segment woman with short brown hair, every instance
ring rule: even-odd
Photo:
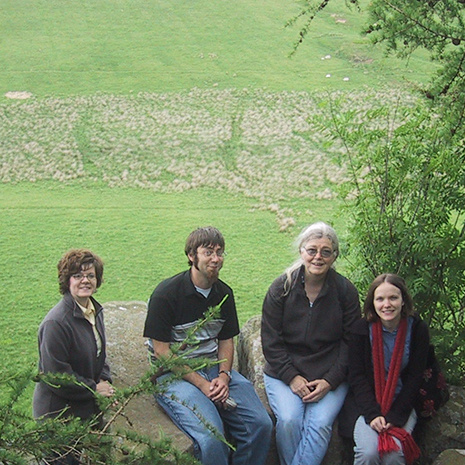
[[[102,306],[92,297],[103,280],[103,261],[88,249],[73,249],[64,254],[57,266],[58,272],[59,288],[64,297],[48,313],[40,325],[38,333],[39,355],[39,372],[46,374],[67,374],[72,382],[59,379],[48,384],[43,378],[36,386],[33,399],[33,413],[35,418],[63,416],[73,416],[85,420],[99,413],[96,396],[112,397],[114,393],[109,367],[106,361],[106,342]],[[73,455],[67,455],[63,458],[55,458],[53,463],[79,463]]]

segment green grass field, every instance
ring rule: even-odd
[[[302,226],[319,219],[334,223],[343,238],[345,221],[340,215],[332,187],[345,177],[344,166],[336,166],[331,159],[342,152],[313,120],[324,113],[320,103],[334,95],[347,95],[347,105],[364,109],[411,99],[408,81],[425,82],[433,67],[422,55],[410,60],[409,65],[387,58],[359,34],[365,17],[336,0],[315,23],[312,32],[293,58],[288,57],[298,33],[298,27],[283,29],[284,23],[299,11],[299,2],[268,1],[196,2],[78,0],[3,0],[0,21],[0,248],[2,255],[0,299],[4,308],[0,322],[1,373],[5,367],[17,367],[36,362],[36,331],[41,319],[59,298],[55,267],[63,252],[72,247],[91,247],[106,263],[105,282],[98,294],[98,300],[146,300],[159,280],[187,267],[182,251],[186,235],[197,226],[212,224],[224,231],[229,255],[221,275],[235,290],[241,323],[260,311],[263,296],[272,280],[292,261],[291,242]],[[30,92],[27,100],[10,99],[8,92]]]
[[[5,305],[1,320],[0,343],[2,354],[2,365],[11,363],[11,359],[26,361],[35,359],[37,326],[47,311],[59,298],[56,276],[56,265],[62,253],[70,247],[89,247],[101,255],[105,262],[105,281],[98,294],[98,299],[103,302],[110,300],[147,300],[154,286],[162,279],[187,267],[183,251],[184,241],[191,230],[197,226],[213,223],[223,230],[228,242],[228,256],[222,276],[233,285],[237,294],[238,305],[244,314],[258,313],[265,289],[274,275],[289,259],[288,240],[283,240],[277,230],[274,216],[268,212],[252,211],[252,202],[240,198],[211,191],[198,191],[187,194],[163,194],[131,189],[111,189],[107,187],[61,186],[46,183],[39,186],[19,185],[0,186],[2,226],[0,245],[4,259],[1,271],[1,298]],[[257,260],[262,266],[263,279],[259,279],[256,270]]]
[[[262,300],[269,285],[295,257],[290,246],[295,236],[308,223],[322,219],[334,224],[344,240],[345,225],[333,187],[345,178],[345,167],[332,162],[342,150],[338,144],[331,145],[317,124],[316,116],[324,118],[320,100],[307,93],[285,92],[281,93],[209,90],[183,93],[148,94],[121,98],[103,95],[57,99],[34,99],[0,106],[4,116],[0,129],[2,144],[0,178],[1,251],[2,257],[0,298],[7,310],[0,322],[0,345],[5,365],[36,362],[36,327],[59,298],[56,280],[56,264],[63,252],[72,247],[90,247],[106,261],[105,282],[98,295],[100,302],[115,300],[147,300],[155,285],[162,279],[187,267],[183,253],[184,242],[191,229],[212,223],[225,233],[229,255],[222,276],[235,290],[241,324],[260,311]],[[361,100],[367,110],[382,103],[408,101],[409,95],[398,91],[377,92],[364,90],[345,96],[348,109]]]
[[[384,58],[382,49],[371,46],[368,38],[359,35],[365,22],[365,15],[347,8],[345,0],[332,0],[330,6],[316,19],[310,35],[292,59],[288,57],[298,36],[300,23],[290,28],[283,28],[287,21],[300,11],[300,2],[241,0],[234,2],[211,2],[206,0],[173,2],[162,0],[151,2],[140,0],[3,0],[0,21],[1,66],[0,71],[0,96],[10,91],[26,91],[38,96],[91,95],[98,92],[127,95],[132,92],[154,92],[177,91],[194,88],[266,88],[272,91],[330,89],[353,89],[366,85],[372,87],[395,84],[405,85],[408,80],[424,82],[431,71],[431,63],[421,54],[407,63]]]

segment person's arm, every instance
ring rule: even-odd
[[[282,295],[283,291],[282,285],[284,277],[281,277],[272,284],[265,297],[262,309],[261,334],[262,347],[265,359],[278,378],[288,385],[300,374],[299,370],[294,366],[288,353],[286,345],[283,338],[283,315],[285,303],[285,299]]]
[[[110,368],[106,358],[105,359],[102,370],[96,388],[96,392],[101,395],[105,397],[112,397],[115,393],[115,389],[112,383]],[[102,349],[106,355],[106,342],[105,329],[103,317],[103,313],[99,312],[101,313],[96,317],[96,322],[98,330],[101,335],[102,344],[105,345]]]
[[[230,372],[232,368],[234,353],[234,342],[232,338],[224,340],[218,340],[218,360],[220,361],[219,366],[219,372],[225,371]],[[227,375],[226,378],[230,378]]]
[[[229,396],[229,388],[230,376],[228,375],[231,371],[234,353],[234,343],[232,338],[218,341],[218,348],[219,372],[218,377],[212,380],[210,384],[210,393],[209,397],[215,402],[225,402]]]
[[[369,366],[371,358],[371,346],[369,340],[368,325],[365,321],[361,321],[357,325],[357,332],[351,336],[349,343],[349,369],[348,378],[350,386],[355,398],[356,404],[360,414],[364,416],[367,424],[369,424],[376,418],[382,416],[381,408],[376,399],[374,388],[373,373]],[[361,327],[364,327],[366,333],[362,334]],[[366,351],[370,351],[369,355]]]
[[[346,281],[345,286],[338,286],[339,304],[342,308],[342,322],[343,332],[342,339],[340,343],[338,358],[323,377],[330,385],[331,390],[336,388],[347,378],[348,367],[349,337],[352,327],[356,321],[360,320],[361,316],[361,312],[358,291],[350,281]]]
[[[103,348],[106,354],[106,340],[105,329],[103,315],[102,311],[97,315],[96,320],[97,329],[101,336],[102,343],[105,347],[101,347]],[[112,382],[110,367],[108,363],[106,358],[101,372],[99,381],[107,381],[110,385]]]
[[[106,360],[104,363],[100,377],[100,380],[105,381],[106,381],[111,384],[112,382],[111,374],[109,365],[108,364]]]

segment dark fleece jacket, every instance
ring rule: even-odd
[[[353,326],[351,340],[349,344],[349,379],[350,389],[354,397],[358,415],[363,415],[367,424],[377,417],[382,415],[380,406],[376,400],[374,382],[374,374],[372,358],[372,351],[369,332],[369,323],[365,320],[361,320]],[[429,334],[427,326],[420,318],[415,316],[412,328],[412,334],[410,344],[410,354],[407,366],[401,371],[402,389],[394,400],[390,410],[385,416],[386,420],[395,426],[402,427],[406,422],[414,406],[415,400],[418,394],[426,364],[429,345]]]
[[[111,381],[110,371],[106,361],[106,343],[102,307],[96,300],[92,299],[96,312],[96,327],[101,337],[102,347],[99,356],[97,356],[97,346],[91,323],[84,316],[82,311],[68,292],[57,305],[49,311],[40,326],[38,334],[39,354],[39,371],[45,373],[57,373],[73,375],[79,383],[59,383],[53,387],[41,381],[36,386],[33,399],[33,412],[35,419],[44,416],[53,417],[58,415],[63,409],[68,408],[66,414],[86,419],[99,411],[95,401],[96,384],[102,380]]]

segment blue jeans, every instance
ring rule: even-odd
[[[399,451],[392,452],[386,455],[381,459],[378,452],[378,433],[367,424],[364,417],[360,416],[356,422],[354,430],[354,440],[355,444],[354,449],[354,465],[405,465],[405,460],[399,439],[394,438],[395,443],[400,447]],[[416,425],[417,417],[414,409],[407,422],[403,427],[407,432],[411,433]]]
[[[182,380],[169,384],[166,394],[155,396],[157,401],[179,428],[192,438],[194,444],[195,456],[203,465],[226,465],[230,463],[234,465],[265,465],[271,439],[272,421],[250,382],[233,369],[229,387],[230,396],[237,402],[237,408],[233,410],[227,410],[219,408],[196,387],[187,381]],[[215,428],[217,433],[224,436],[226,428],[228,434],[236,448],[229,463],[230,450],[226,445],[212,434],[198,416],[203,418],[207,423]],[[218,366],[198,371],[201,376],[210,381],[218,376]],[[194,407],[200,416],[193,412]],[[164,375],[160,380],[168,375]]]
[[[293,393],[290,387],[279,379],[273,378],[265,374],[264,378],[266,391],[270,405],[276,417],[276,441],[281,465],[319,465],[324,459],[331,437],[333,423],[343,405],[348,389],[347,383],[343,383],[336,389],[328,392],[320,401],[313,403],[303,403],[299,396]]]

